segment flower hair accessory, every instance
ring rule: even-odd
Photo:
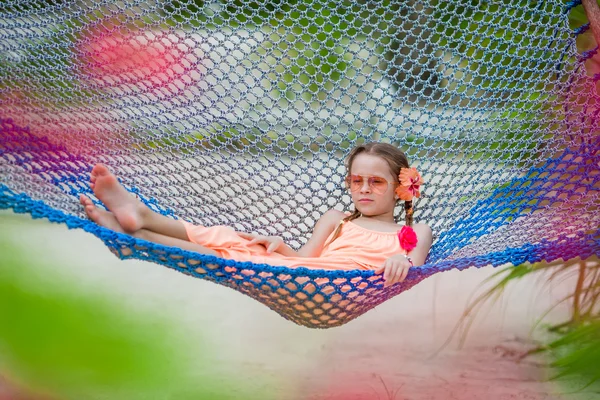
[[[408,226],[403,226],[397,233],[399,240],[401,249],[405,249],[407,253],[413,250],[416,246],[418,242],[418,239],[416,234],[412,227]]]
[[[400,200],[411,201],[415,197],[420,197],[420,186],[424,183],[420,175],[415,168],[402,168],[398,177],[400,184],[395,191]]]

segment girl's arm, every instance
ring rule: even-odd
[[[427,225],[422,223],[418,223],[411,226],[417,235],[418,241],[416,247],[408,254],[411,258],[414,266],[419,266],[424,264],[427,256],[430,250],[432,243],[432,232],[431,228]]]
[[[403,254],[397,254],[390,257],[384,262],[382,266],[375,270],[375,274],[384,274],[384,286],[386,287],[402,281],[405,279],[411,266],[419,266],[424,264],[432,244],[432,232],[430,227],[425,224],[416,224],[412,226],[417,236],[418,241],[416,247],[407,255],[411,258],[412,262],[411,264]]]
[[[276,252],[286,256],[297,257],[318,257],[321,253],[326,240],[335,229],[341,220],[347,215],[342,212],[337,210],[329,210],[321,217],[314,227],[311,237],[305,245],[297,251],[295,251],[284,242],[276,251]]]

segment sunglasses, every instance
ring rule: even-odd
[[[346,187],[350,189],[351,192],[355,192],[360,190],[364,187],[364,183],[367,182],[368,186],[373,193],[378,194],[384,194],[388,189],[388,185],[396,185],[397,183],[388,182],[387,180],[381,177],[374,176],[350,175],[345,178]]]

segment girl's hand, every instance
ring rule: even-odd
[[[380,268],[375,271],[375,274],[379,274],[384,273],[384,287],[390,286],[398,282],[402,282],[406,277],[409,270],[412,265],[406,256],[399,254],[388,258],[383,264]]]
[[[250,240],[249,245],[254,244],[258,244],[263,245],[266,249],[266,251],[269,255],[273,252],[278,250],[284,243],[283,238],[278,236],[267,236],[250,233],[240,232],[236,232],[239,236],[245,239]]]

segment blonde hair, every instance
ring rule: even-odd
[[[398,177],[402,168],[409,168],[408,160],[406,156],[401,150],[394,146],[387,143],[372,142],[360,145],[354,148],[349,154],[346,160],[346,170],[349,175],[353,162],[357,155],[362,154],[367,154],[377,156],[383,158],[388,164],[393,177]],[[333,234],[332,238],[327,244],[333,242],[339,235],[342,226],[345,222],[354,220],[362,214],[355,209],[353,213],[341,220]],[[405,213],[405,222],[407,226],[413,225],[413,205],[412,201],[405,201],[404,205]]]

